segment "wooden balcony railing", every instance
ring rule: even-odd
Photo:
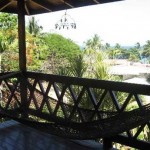
[[[2,95],[1,102],[0,100],[2,110],[14,112],[18,109],[24,110],[25,115],[32,118],[41,120],[46,122],[58,118],[59,120],[64,119],[66,122],[85,123],[96,121],[101,119],[110,118],[115,115],[124,112],[128,112],[138,108],[142,110],[144,105],[148,105],[150,98],[150,86],[146,85],[131,84],[127,83],[120,82],[106,81],[91,79],[87,79],[54,75],[45,74],[39,73],[28,72],[22,73],[17,72],[15,73],[1,73],[0,78],[0,87]],[[117,142],[123,144],[136,148],[141,149],[145,148],[150,145],[150,125],[149,121],[139,124],[137,124],[136,128],[126,131],[117,135],[114,135],[106,138],[113,142]],[[22,81],[24,81],[24,86],[28,90],[20,90],[24,87],[21,87]],[[23,95],[25,96],[26,100],[22,99]],[[21,93],[25,91],[27,93]],[[136,113],[135,116],[136,119]]]

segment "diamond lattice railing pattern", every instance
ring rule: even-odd
[[[5,110],[9,110],[14,109],[20,107],[21,107],[21,103],[20,90],[20,79],[19,81],[20,74],[18,73],[1,73],[0,78],[0,85],[1,101],[1,108]]]
[[[91,79],[84,79],[71,77],[52,75],[45,74],[39,73],[27,72],[23,74],[19,73],[9,73],[1,74],[0,81],[1,90],[3,98],[1,100],[1,108],[7,110],[14,110],[22,107],[20,92],[20,84],[21,80],[25,80],[27,87],[27,99],[26,112],[32,117],[36,116],[38,120],[38,118],[49,121],[55,117],[62,118],[68,121],[80,123],[90,122],[92,121],[110,117],[125,111],[130,111],[140,107],[142,111],[142,106],[149,103],[150,95],[150,86],[146,85],[142,85],[125,83],[120,82],[106,81]],[[135,140],[150,141],[150,126],[149,122],[141,125],[134,129],[125,132],[121,134],[131,140]]]
[[[28,104],[29,108],[35,109],[36,111],[43,112],[59,117],[65,118],[66,120],[78,122],[87,122],[104,118],[110,116],[110,117],[114,115],[123,111],[130,111],[136,108],[142,108],[142,106],[149,103],[148,99],[149,97],[144,95],[150,95],[149,91],[150,87],[145,85],[140,85],[107,81],[101,81],[89,79],[82,79],[69,77],[65,77],[52,75],[47,75],[32,73],[27,73],[28,79],[28,86],[30,90],[30,95],[28,100]],[[144,136],[149,136],[145,132],[149,132],[149,121],[147,124],[139,126],[136,129],[128,131],[124,134],[130,137],[136,138],[140,138],[144,134]],[[107,111],[107,114],[102,113]],[[145,137],[148,139],[150,137]]]

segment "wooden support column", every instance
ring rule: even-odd
[[[25,70],[26,72],[26,44],[25,29],[25,7],[24,0],[18,0],[18,30],[19,46],[19,67],[20,71],[24,72]]]
[[[27,84],[25,75],[26,69],[26,44],[25,27],[25,1],[23,0],[19,0],[17,1],[18,11],[18,33],[19,49],[19,68],[22,73],[23,76],[20,77],[20,86],[21,102],[21,108],[24,113],[22,115],[23,117],[27,117],[27,112],[26,114],[27,110]]]

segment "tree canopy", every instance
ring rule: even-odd
[[[128,48],[123,47],[118,43],[114,46],[112,46],[108,43],[104,44],[100,38],[96,33],[91,39],[89,39],[85,42],[85,46],[84,50],[81,50],[79,45],[70,39],[65,38],[61,35],[54,33],[43,33],[42,31],[43,27],[39,25],[37,20],[33,17],[31,17],[28,22],[26,28],[26,35],[27,57],[27,66],[28,70],[37,71],[42,70],[40,71],[48,72],[48,70],[54,70],[50,73],[57,73],[57,69],[54,68],[62,68],[62,66],[66,67],[69,64],[80,65],[78,64],[74,64],[73,61],[84,64],[82,61],[84,61],[88,67],[87,66],[87,72],[92,69],[94,70],[99,67],[95,64],[99,55],[102,55],[103,59],[127,59],[133,62],[140,62],[144,58],[150,61],[150,40],[147,40],[146,44],[142,46],[138,41],[135,46]],[[4,13],[0,13],[0,53],[2,56],[2,68],[4,68],[2,71],[18,70],[18,58],[19,54],[18,49],[18,42],[17,17],[18,16]],[[101,64],[102,67],[102,61]],[[90,76],[93,77],[93,75]],[[104,70],[104,65],[103,68]]]
[[[58,34],[47,34],[45,37],[45,41],[47,44],[49,52],[52,53],[58,57],[70,59],[77,56],[79,54],[80,54],[81,51],[79,45],[78,45],[71,40],[69,39],[67,39],[62,36]]]

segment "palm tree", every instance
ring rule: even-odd
[[[150,55],[150,41],[149,39],[143,47],[143,49],[142,56],[147,57],[149,57]]]
[[[84,61],[83,56],[83,54],[81,54],[71,59],[67,62],[67,60],[64,64],[62,63],[61,62],[61,66],[59,66],[57,70],[57,74],[61,75],[65,75],[69,76],[78,77],[82,78],[85,77],[87,70],[87,65]]]
[[[41,53],[42,49],[41,47],[43,47],[40,45],[43,45],[43,34],[41,34],[42,28],[43,30],[42,26],[40,26],[38,25],[38,21],[34,18],[36,17],[31,17],[29,20],[27,28],[28,31],[27,36],[27,56],[29,61],[27,62],[31,65],[34,60],[34,63],[37,63],[40,58]]]
[[[141,55],[143,52],[143,50],[139,42],[138,41],[135,45],[135,49],[136,49],[140,59],[141,61],[142,57]]]
[[[118,55],[121,55],[121,50],[119,49],[112,48],[108,50],[107,53],[109,58],[112,59],[116,59],[120,56]]]
[[[29,33],[36,37],[37,36],[39,35],[41,30],[43,29],[42,26],[39,26],[37,21],[36,21],[35,17],[31,17],[29,20],[28,29]]]
[[[93,38],[86,41],[88,42],[85,42],[86,46],[86,49],[92,49],[96,51],[100,50],[101,46],[102,46],[100,38],[96,33]]]
[[[108,49],[107,50],[108,57],[111,59],[117,59],[126,58],[128,56],[128,52],[127,54],[126,49],[124,49],[119,45],[121,44],[115,43],[117,44],[113,47],[111,47]]]
[[[106,49],[104,50],[109,50],[111,47],[109,43],[106,43],[104,47]]]
[[[100,38],[96,33],[93,38],[88,40],[86,40],[88,41],[84,43],[86,44],[85,47],[84,54],[84,58],[88,65],[88,67],[87,71],[88,77],[93,78],[94,76],[93,71],[94,73],[95,68],[94,64],[95,64],[97,57],[97,53],[101,51],[102,46]]]
[[[73,59],[75,60],[71,60],[70,63],[70,67],[69,71],[70,69],[70,74],[73,76],[82,78],[83,77],[84,77],[85,72],[86,74],[87,66],[87,65],[84,61],[82,53],[81,55],[78,55],[78,56]]]
[[[141,47],[140,43],[138,41],[135,45],[135,48],[140,49]]]

